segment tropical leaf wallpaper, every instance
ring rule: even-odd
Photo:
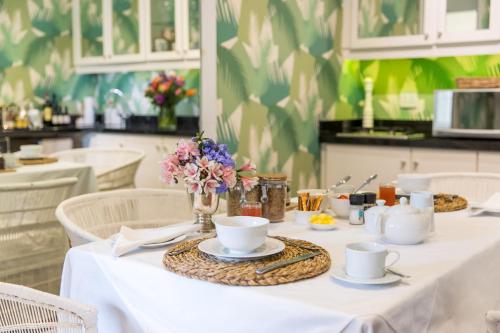
[[[18,104],[32,102],[38,104],[42,102],[46,94],[56,93],[58,97],[68,102],[80,101],[86,96],[94,96],[100,106],[99,112],[103,112],[104,100],[107,93],[111,88],[118,88],[128,96],[131,111],[136,114],[153,114],[157,112],[142,95],[148,80],[154,76],[154,72],[133,72],[92,75],[76,75],[72,61],[71,16],[71,0],[0,0],[0,105],[13,102]],[[138,0],[114,0],[115,15],[119,21],[121,33],[114,37],[115,46],[122,52],[135,50],[138,45],[131,42],[137,34],[137,26],[133,24]],[[88,44],[88,50],[93,54],[102,53],[102,46],[99,42],[100,27],[99,10],[96,4],[102,0],[87,0],[81,2],[93,15],[83,17],[83,27],[84,43]],[[180,114],[198,114],[198,96],[184,102],[177,108]],[[179,71],[178,73],[185,76],[187,87],[199,88],[199,69]]]
[[[339,33],[342,21],[341,10],[341,1],[323,0],[260,0],[256,1],[234,0],[218,0],[217,11],[217,40],[218,64],[217,91],[220,106],[217,131],[219,140],[226,142],[232,150],[237,151],[237,158],[240,162],[249,158],[255,161],[259,170],[269,172],[277,171],[284,172],[293,180],[292,188],[317,186],[319,170],[318,118],[328,115],[337,99],[337,79],[341,73]]]

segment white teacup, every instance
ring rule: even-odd
[[[241,216],[224,217],[216,217],[213,221],[215,225],[218,239],[222,245],[231,251],[237,253],[250,253],[262,245],[266,241],[269,220],[261,217]]]
[[[370,242],[361,242],[359,243],[353,243],[347,244],[345,252],[346,258],[345,268],[347,275],[355,278],[370,279],[380,278],[384,276],[386,267],[389,267],[393,265],[399,260],[400,256],[399,252],[387,249],[386,247],[376,243]],[[392,253],[397,256],[390,264],[386,264],[386,257]]]
[[[435,231],[434,212],[434,197],[432,192],[426,191],[415,191],[411,192],[410,199],[410,205],[415,208],[417,208],[428,213],[431,217],[431,226],[430,231],[433,232]]]
[[[320,210],[316,211],[305,211],[295,210],[295,217],[294,221],[296,224],[303,225],[309,225],[309,219],[314,215],[320,214],[321,212]]]

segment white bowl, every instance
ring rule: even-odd
[[[236,253],[250,253],[259,247],[264,243],[267,236],[267,231],[269,223],[268,219],[259,217],[243,216],[237,216],[227,217],[221,216],[215,218],[214,222],[216,229],[218,239],[223,246]]]
[[[295,210],[295,219],[294,221],[296,224],[305,225],[309,224],[309,220],[311,216],[316,215],[321,213],[321,211],[320,210],[316,211],[305,211]]]
[[[337,217],[346,218],[349,216],[350,212],[350,204],[349,199],[338,199],[337,196],[338,195],[342,194],[347,196],[348,198],[349,194],[350,193],[337,193],[333,194],[329,194],[328,198],[331,209],[335,214]]]
[[[425,191],[429,189],[431,180],[430,177],[424,174],[410,173],[406,174],[398,174],[398,187],[403,191],[408,194],[412,192],[421,191]]]
[[[41,156],[42,154],[42,146],[40,145],[21,145],[20,148],[20,157],[23,158],[36,158]]]
[[[309,223],[310,227],[315,230],[333,230],[337,228],[337,227],[336,223],[326,224],[319,224]]]

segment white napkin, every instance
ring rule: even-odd
[[[496,213],[500,213],[500,192],[495,192],[489,199],[482,203],[476,204],[477,203],[472,203],[471,205],[470,216],[476,216],[482,214],[486,212]]]
[[[157,243],[167,241],[188,233],[193,232],[199,229],[201,225],[189,223],[190,224],[183,223],[179,224],[175,224],[159,228],[137,229],[132,229],[123,225],[113,245],[112,252],[114,256],[120,256],[134,250],[142,245],[150,243]]]

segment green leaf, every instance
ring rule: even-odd
[[[218,0],[217,7],[217,44],[219,45],[230,39],[234,38],[237,34],[238,30],[238,24],[231,3],[224,0]]]
[[[232,91],[228,92],[235,95],[242,101],[248,100],[249,94],[248,95],[247,79],[243,68],[241,64],[239,59],[232,53],[232,51],[222,46],[218,45],[217,52],[217,67],[218,77],[222,80],[226,81],[228,86],[232,87]]]

